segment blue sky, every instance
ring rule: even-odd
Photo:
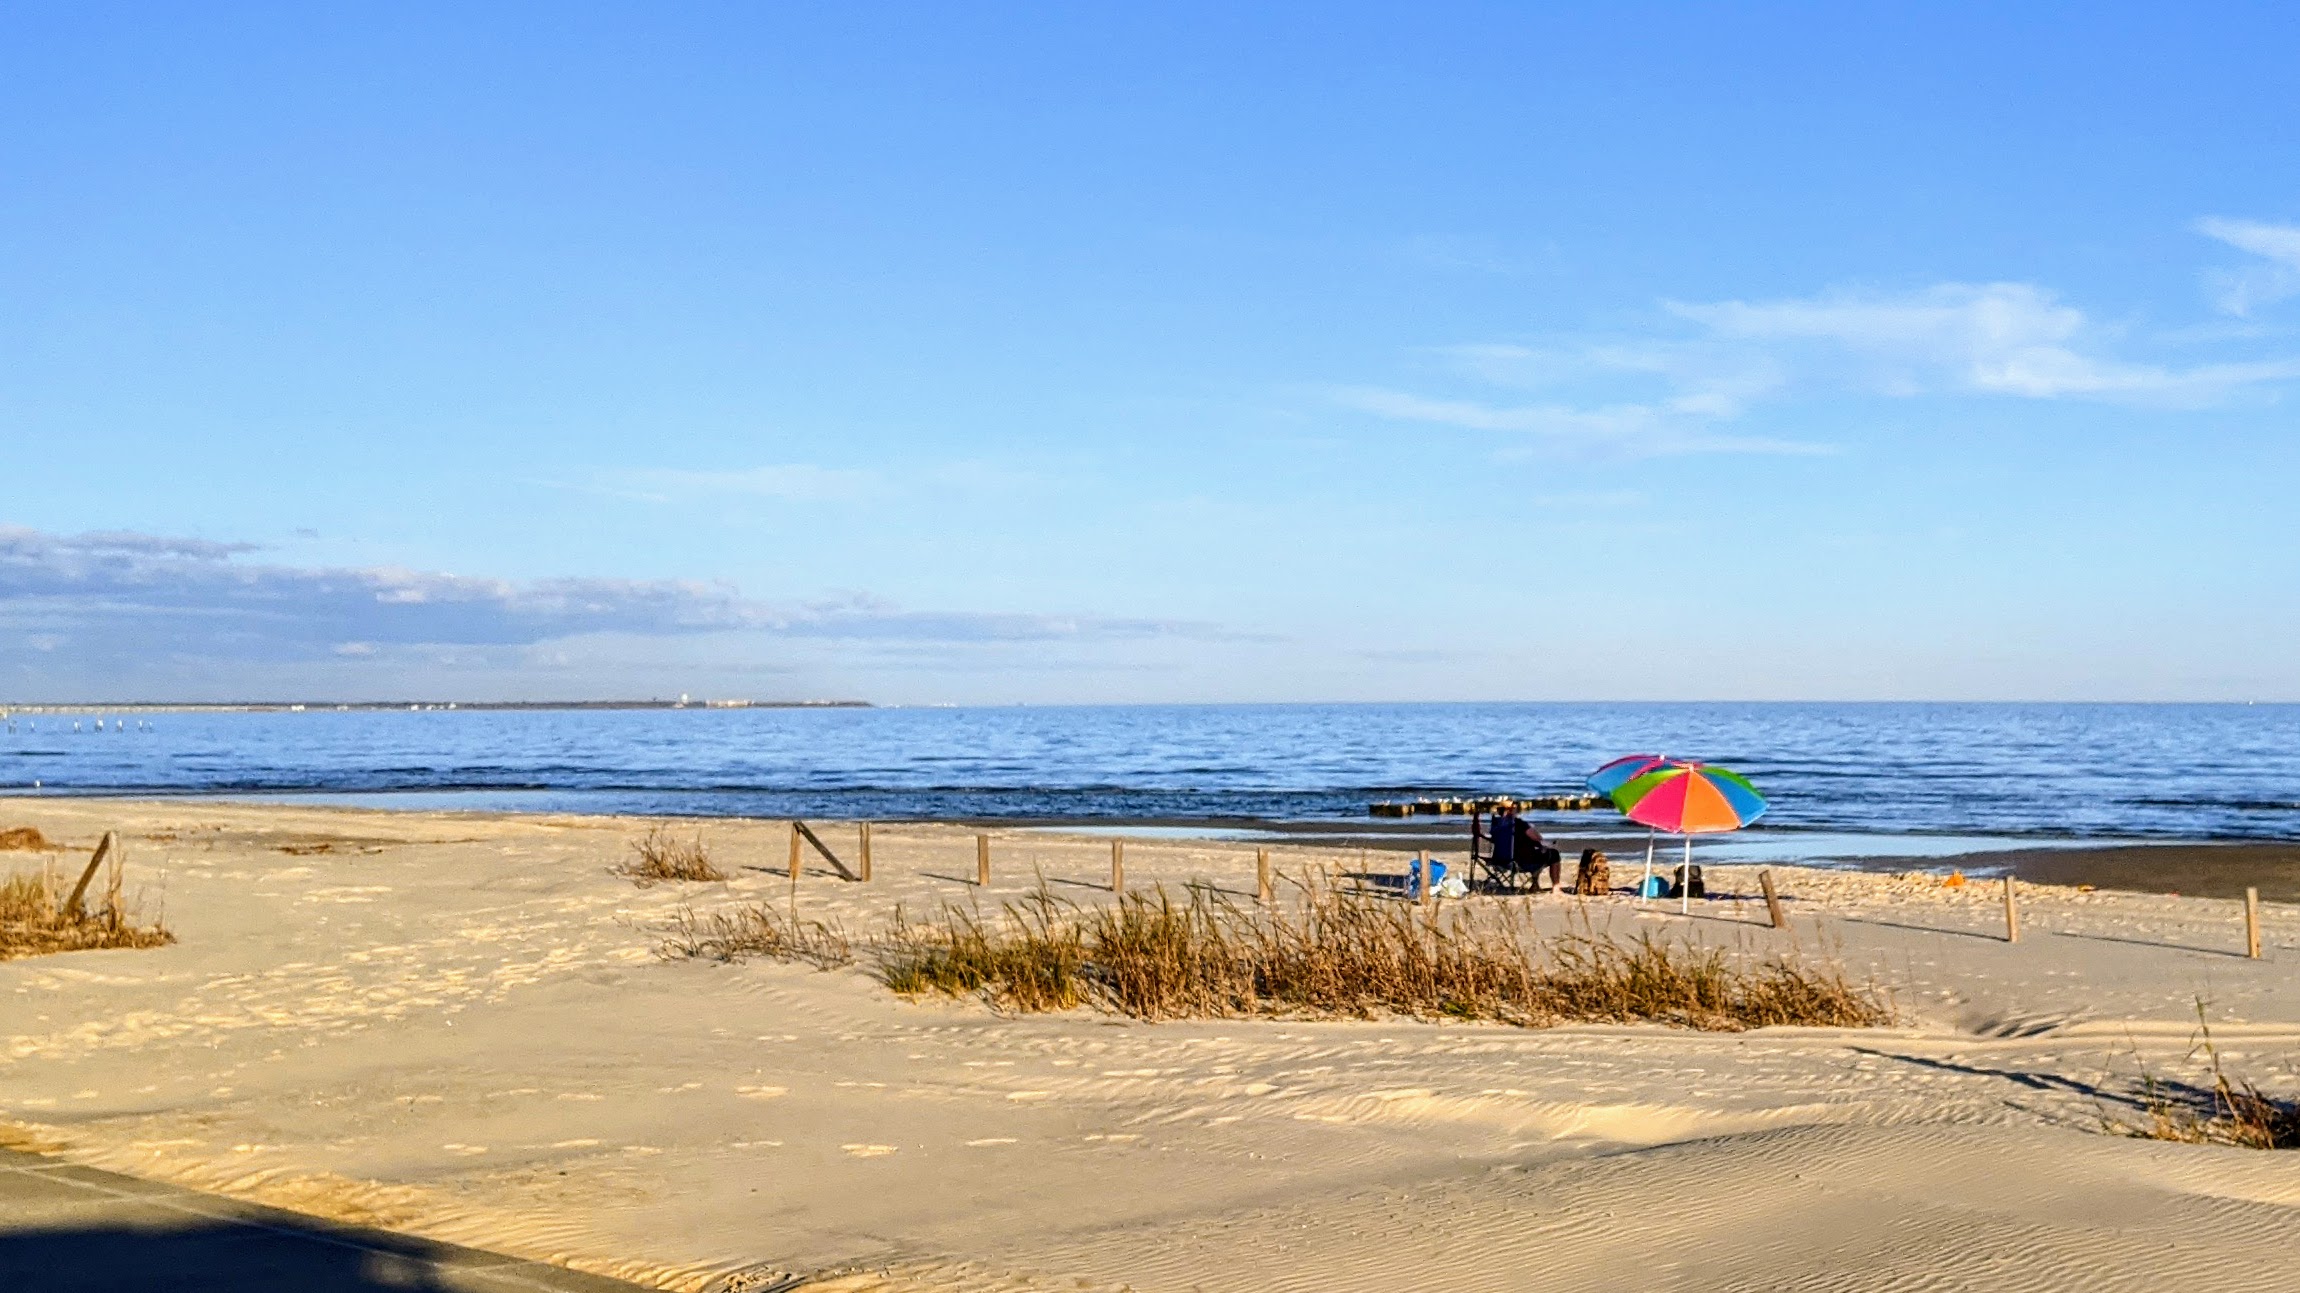
[[[2300,378],[2300,123],[2288,90],[2300,19],[2279,8],[1620,6],[1542,13],[1523,6],[233,6],[0,5],[0,287],[0,698],[850,696],[892,702],[1539,698],[2300,698],[2300,525],[2291,502]]]

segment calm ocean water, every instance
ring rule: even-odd
[[[496,712],[339,712],[112,715],[100,734],[91,715],[14,715],[0,739],[0,787],[65,794],[310,794],[426,806],[725,815],[904,818],[1325,820],[1363,817],[1369,800],[1418,794],[1572,790],[1593,766],[1619,753],[1650,750],[1720,762],[1748,773],[1773,801],[1768,828],[1859,833],[1956,832],[2015,836],[2300,839],[2300,705],[1634,704],[1611,703]]]

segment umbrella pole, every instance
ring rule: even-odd
[[[1647,901],[1647,893],[1654,863],[1655,833],[1649,830],[1649,838],[1648,851],[1646,856],[1644,877],[1638,888],[1637,899],[1640,906]]]
[[[1679,887],[1681,891],[1681,914],[1689,914],[1691,871],[1692,842],[1691,834],[1685,836],[1685,862]]]

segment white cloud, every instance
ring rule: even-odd
[[[1786,376],[1771,358],[1744,347],[1721,346],[1705,339],[1595,341],[1547,348],[1513,344],[1481,344],[1441,348],[1438,353],[1463,372],[1495,385],[1553,390],[1628,378],[1644,378],[1663,382],[1669,392],[1655,402],[1656,411],[1730,417],[1781,386]]]
[[[2102,328],[2043,288],[2024,283],[1945,284],[1905,294],[1844,293],[1765,302],[1671,303],[1670,311],[1709,330],[1715,337],[1755,343],[1812,343],[1857,354],[1873,364],[1866,377],[1876,389],[1903,397],[1952,391],[2038,399],[2073,397],[2125,402],[2190,404],[2211,402],[2242,386],[2300,377],[2300,360],[2229,362],[2179,368],[2119,361],[2099,353]]]
[[[1392,419],[1485,431],[1521,434],[1552,448],[1630,457],[1653,457],[1692,454],[1813,454],[1834,452],[1831,446],[1773,438],[1719,434],[1704,428],[1715,416],[1668,401],[1657,404],[1618,404],[1586,409],[1562,405],[1497,405],[1461,399],[1438,399],[1382,388],[1356,387],[1334,391],[1334,399],[1346,406]]]
[[[1209,625],[1157,619],[994,612],[908,610],[862,595],[784,606],[746,598],[730,585],[683,580],[559,579],[512,581],[390,568],[297,567],[240,561],[248,546],[135,534],[62,535],[0,526],[0,660],[23,659],[23,651],[66,646],[81,660],[205,659],[242,664],[329,659],[350,663],[412,650],[524,648],[581,636],[606,634],[658,639],[734,633],[789,640],[926,644],[1048,643],[1221,636]]]
[[[899,471],[826,467],[802,463],[716,469],[642,468],[597,473],[588,479],[536,481],[547,486],[649,504],[683,503],[706,497],[763,499],[808,503],[837,503],[887,499],[895,495],[954,490],[973,495],[1007,494],[1044,485],[1042,473],[978,460],[958,460],[934,464],[911,464]]]
[[[2220,307],[2228,313],[2245,317],[2255,308],[2300,294],[2300,225],[2282,225],[2259,221],[2209,217],[2196,221],[2196,231],[2265,260],[2266,264],[2208,273],[2207,280],[2216,290]]]
[[[1361,386],[1334,391],[1338,403],[1386,418],[1518,436],[1547,450],[1647,457],[1670,454],[1827,452],[1828,445],[1723,430],[1767,404],[1843,389],[1903,398],[1940,395],[2083,400],[2141,406],[2198,407],[2224,402],[2245,390],[2300,379],[2300,357],[2237,355],[2211,362],[2171,364],[2126,358],[2116,353],[2123,336],[2035,283],[1947,283],[1901,292],[1845,290],[1795,298],[1664,303],[1652,334],[1449,346],[1434,351],[1452,370],[1487,387],[1504,387],[1537,397],[1506,401],[1455,392],[1416,392]],[[2236,310],[2300,290],[2300,227],[2208,219],[2199,229],[2271,262],[2247,274],[2231,303]],[[2259,336],[2223,330],[2181,338],[2185,345],[2254,346]]]

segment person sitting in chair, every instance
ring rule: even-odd
[[[1492,870],[1497,876],[1510,874],[1515,870],[1516,852],[1520,825],[1513,807],[1505,805],[1496,809],[1491,825],[1489,862]]]
[[[1560,851],[1546,844],[1539,832],[1521,819],[1514,819],[1520,837],[1516,852],[1520,865],[1530,873],[1536,892],[1540,892],[1542,875],[1545,870],[1549,873],[1550,888],[1555,889],[1560,882],[1562,863]]]

